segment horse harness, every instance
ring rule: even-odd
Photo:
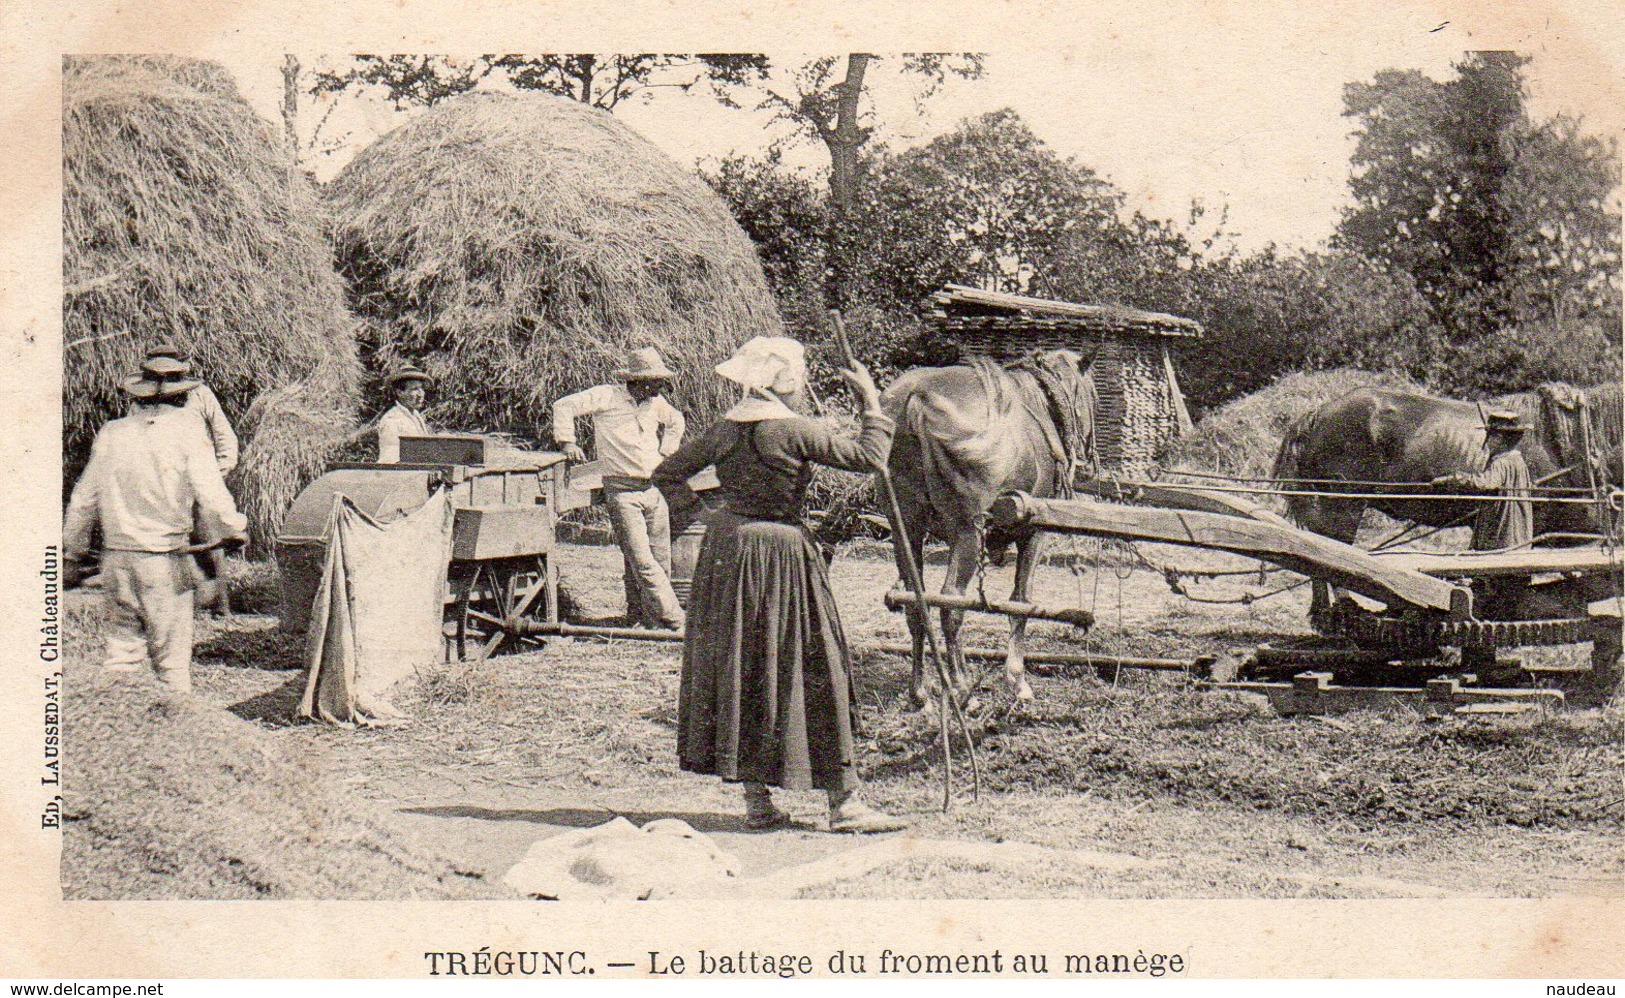
[[[1084,425],[1077,412],[1077,393],[1068,389],[1061,377],[1045,363],[1040,354],[1032,353],[1005,364],[1003,369],[1009,372],[1025,372],[1031,375],[1045,398],[1047,413],[1040,413],[1023,393],[1018,393],[1018,401],[1041,428],[1057,469],[1056,496],[1063,499],[1070,499],[1075,495],[1073,481],[1080,451],[1086,446]]]

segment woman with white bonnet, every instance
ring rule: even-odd
[[[860,798],[852,729],[848,650],[821,551],[799,517],[815,464],[866,472],[885,460],[895,427],[881,411],[878,389],[862,364],[841,373],[863,399],[862,430],[851,439],[822,422],[799,415],[805,399],[805,350],[799,342],[785,337],[756,337],[715,370],[744,389],[743,398],[716,423],[664,461],[653,476],[673,509],[692,508],[696,501],[685,481],[713,464],[725,504],[705,514],[707,530],[695,572],[688,616],[680,690],[678,751],[682,769],[743,784],[748,827],[764,830],[789,823],[789,815],[774,806],[770,787],[827,792],[830,831],[864,833],[897,831],[906,823],[867,806]]]

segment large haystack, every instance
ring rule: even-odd
[[[97,427],[128,408],[119,386],[154,340],[170,340],[188,348],[247,444],[233,485],[259,542],[269,537],[288,502],[316,474],[332,443],[351,429],[359,374],[352,330],[311,182],[292,168],[278,132],[243,101],[225,69],[196,60],[136,57],[72,57],[64,62],[64,465],[71,478],[82,465]]]
[[[782,330],[752,245],[722,202],[699,178],[604,112],[553,96],[474,93],[447,101],[381,138],[356,158],[330,186],[340,267],[349,284],[352,308],[367,324],[363,349],[374,377],[400,356],[415,360],[441,380],[430,415],[445,426],[534,434],[558,396],[608,378],[630,347],[654,343],[681,375],[671,395],[691,419],[707,419],[730,396],[710,369],[746,338]]]

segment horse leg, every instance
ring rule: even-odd
[[[1033,700],[1033,694],[1025,676],[1025,634],[1029,619],[1025,617],[1014,617],[1011,621],[1011,632],[1005,660],[1006,679],[1018,700]],[[1011,596],[1012,602],[1028,602],[1031,579],[1044,547],[1046,535],[1040,532],[1018,541],[1015,580]]]
[[[943,595],[962,596],[975,572],[978,561],[981,538],[976,531],[965,531],[956,536],[951,550],[950,559],[942,590]],[[965,611],[943,608],[941,616],[945,643],[946,665],[951,690],[956,693],[964,693],[969,684],[969,673],[959,635]]]
[[[927,619],[918,607],[911,603],[904,610],[905,620],[910,634],[911,652],[910,706],[917,711],[924,706],[934,681],[927,677],[924,665]],[[908,551],[895,543],[893,549],[899,575],[896,589],[902,592],[909,592],[910,569],[905,555],[911,550],[914,564],[923,570],[924,531],[915,520],[908,532]]]

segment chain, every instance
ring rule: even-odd
[[[985,587],[986,573],[990,561],[987,549],[987,530],[988,514],[984,512],[976,515],[972,522],[977,534],[977,561],[975,575],[976,585],[979,598],[984,605],[988,604],[988,599]]]
[[[1162,576],[1171,592],[1193,602],[1220,605],[1251,605],[1262,600],[1300,588],[1311,580],[1305,579],[1262,593],[1244,593],[1234,598],[1218,598],[1197,596],[1189,591],[1185,580],[1198,581],[1226,576],[1259,574],[1261,585],[1267,570],[1261,565],[1259,569],[1253,569],[1219,572],[1203,572],[1189,571],[1166,565],[1159,565],[1147,557],[1137,544],[1125,544],[1139,565]]]

